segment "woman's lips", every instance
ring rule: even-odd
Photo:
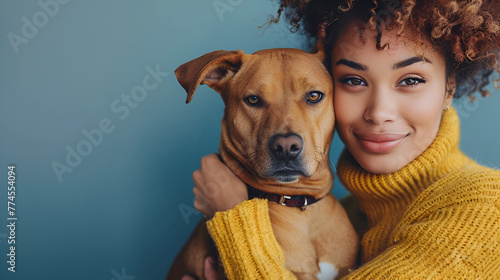
[[[382,153],[386,153],[392,150],[398,146],[409,134],[389,133],[379,133],[365,132],[355,133],[355,134],[366,151],[379,154]]]

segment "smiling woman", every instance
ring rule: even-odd
[[[352,210],[350,218],[361,237],[358,267],[345,275],[346,279],[500,279],[500,239],[500,171],[479,165],[461,152],[458,147],[460,132],[457,113],[450,105],[453,97],[469,96],[472,100],[476,90],[486,97],[490,93],[484,89],[493,73],[499,73],[500,31],[500,1],[432,1],[420,0],[364,1],[299,0],[282,2],[279,14],[287,7],[293,28],[302,27],[313,38],[318,34],[319,47],[327,50],[327,63],[334,82],[334,105],[337,130],[346,147],[338,163],[337,173],[340,180],[353,195],[345,204]],[[227,276],[232,279],[291,279],[285,261],[261,248],[274,248],[278,243],[268,239],[254,238],[248,234],[253,225],[266,232],[272,228],[264,218],[248,215],[256,210],[268,213],[267,202],[257,199],[248,199],[242,190],[246,186],[233,180],[231,185],[219,184],[207,175],[224,169],[222,163],[216,162],[197,171],[199,184],[195,186],[196,201],[205,203],[199,210],[209,216],[216,215],[206,224],[219,250]],[[215,197],[206,191],[209,184],[216,184],[222,191]],[[236,179],[233,174],[227,173],[228,177]],[[237,191],[244,195],[233,196]]]
[[[367,37],[364,43],[360,39],[364,34],[362,30],[364,25],[360,22],[354,22],[345,30],[355,30],[359,37],[345,31],[332,50],[332,73],[334,77],[335,89],[334,105],[337,118],[336,127],[340,137],[356,160],[366,170],[374,174],[391,173],[401,169],[423,152],[433,141],[438,131],[443,110],[450,107],[454,90],[454,77],[446,78],[446,63],[441,51],[432,50],[430,42],[426,42],[423,46],[427,51],[419,56],[415,56],[416,43],[409,40],[410,36],[398,37],[395,30],[384,34],[381,42],[387,46],[385,51],[377,49],[376,37]],[[340,47],[351,46],[348,50]]]

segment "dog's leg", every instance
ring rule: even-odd
[[[203,272],[204,259],[208,256],[217,256],[217,251],[210,236],[206,227],[206,222],[203,218],[197,226],[185,245],[177,256],[172,265],[166,279],[169,280],[179,280],[185,275],[190,275],[199,279],[204,279]]]
[[[359,243],[359,238],[350,222],[345,211],[341,205],[332,195],[329,195],[317,204],[323,209],[318,209],[324,217],[327,217],[327,222],[320,219],[311,219],[311,232],[315,233],[312,237],[318,256],[318,264],[320,268],[320,272],[317,279],[333,280],[340,276],[345,274],[347,270],[355,266]]]
[[[269,211],[273,230],[278,242],[281,246],[285,255],[286,267],[296,275],[298,279],[332,280],[343,274],[348,268],[352,268],[355,264],[359,240],[342,207],[332,195],[328,195],[320,201],[308,207],[304,212],[298,208],[284,207],[273,203],[269,203]]]
[[[304,280],[306,279],[317,280],[316,275],[320,272],[319,268],[315,248],[311,240],[311,234],[307,219],[312,219],[307,215],[309,210],[303,211],[295,207],[285,207],[270,201],[269,208],[269,212],[274,234],[283,251],[285,258],[286,267],[296,275],[298,279]],[[314,204],[310,207],[313,208]]]

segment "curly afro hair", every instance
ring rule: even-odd
[[[485,88],[490,82],[490,78],[495,70],[499,74],[500,41],[500,0],[494,0],[317,0],[281,0],[277,18],[271,17],[270,22],[278,22],[283,10],[289,20],[291,32],[303,31],[312,39],[316,40],[317,36],[321,37],[324,49],[331,49],[344,27],[354,20],[366,23],[366,28],[376,32],[377,38],[377,48],[382,49],[386,47],[380,45],[383,30],[382,25],[388,30],[396,28],[400,36],[411,31],[411,35],[420,34],[416,37],[417,43],[427,39],[437,48],[444,50],[448,75],[455,74],[456,84],[455,98],[467,95],[472,101],[476,100],[473,95],[477,90],[484,97],[490,94]]]

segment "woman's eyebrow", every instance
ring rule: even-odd
[[[425,62],[432,63],[427,58],[423,57],[419,57],[415,56],[415,57],[410,58],[397,63],[393,65],[393,70],[394,70],[409,66],[415,63],[420,62]]]
[[[357,70],[361,70],[365,71],[369,69],[368,68],[367,66],[350,60],[344,59],[340,59],[334,64],[337,65],[345,65],[352,68]]]

